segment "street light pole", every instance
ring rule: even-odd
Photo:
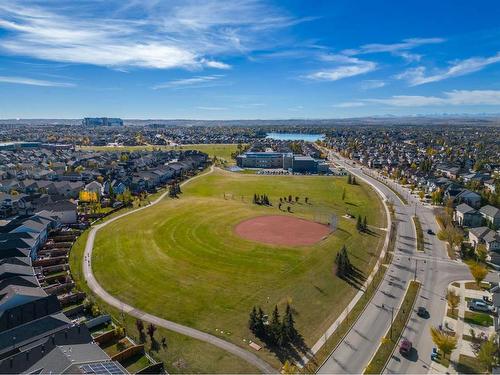
[[[417,272],[418,260],[419,259],[415,259],[415,266],[414,277],[414,281],[416,281]]]

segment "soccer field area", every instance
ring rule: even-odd
[[[355,295],[357,289],[336,276],[334,270],[335,255],[345,243],[352,263],[367,276],[376,262],[384,240],[385,231],[379,230],[387,225],[382,204],[374,191],[366,185],[348,185],[345,177],[307,176],[265,176],[240,174],[217,170],[185,185],[179,199],[166,198],[157,205],[113,222],[98,232],[93,253],[93,269],[99,283],[109,292],[125,302],[145,311],[219,336],[251,350],[242,339],[255,339],[247,327],[248,315],[254,305],[261,306],[269,315],[276,304],[282,309],[288,301],[296,312],[297,327],[310,347],[315,342]],[[240,238],[233,230],[239,223],[250,218],[267,215],[285,215],[311,220],[329,217],[333,212],[338,216],[338,228],[327,237],[312,245],[296,246],[270,245]],[[366,216],[371,229],[370,233],[358,233],[355,220],[342,217],[346,214]],[[299,202],[290,205],[292,213],[278,210],[279,198],[290,195],[300,197]],[[272,203],[272,208],[252,204],[254,193],[267,195]],[[269,351],[262,350],[257,353],[277,367],[277,360]],[[309,198],[308,204],[303,200]]]

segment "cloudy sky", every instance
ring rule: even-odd
[[[500,113],[500,2],[459,0],[421,1],[269,1],[247,0],[215,1],[124,0],[56,1],[7,0],[0,2],[0,118],[77,118],[96,115],[129,118],[265,119],[288,118],[327,118],[393,114],[398,115],[456,113]]]

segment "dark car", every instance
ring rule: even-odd
[[[418,307],[417,311],[417,315],[421,317],[427,317],[429,313],[428,312],[425,307],[421,307],[423,306],[419,307]]]
[[[428,229],[427,232],[429,235],[434,235],[434,231],[433,233],[432,229]]]
[[[409,354],[412,348],[412,342],[406,339],[403,339],[400,345],[400,346],[399,350],[400,354],[405,355]]]

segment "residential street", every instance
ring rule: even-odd
[[[431,210],[412,200],[409,205],[405,205],[392,190],[382,183],[366,175],[360,167],[347,165],[343,161],[333,160],[347,169],[353,174],[378,187],[394,205],[396,216],[397,233],[394,258],[378,290],[370,303],[345,338],[320,369],[318,373],[362,373],[376,351],[381,340],[389,328],[393,309],[395,315],[405,293],[408,282],[416,276],[422,283],[422,288],[415,306],[425,306],[431,315],[428,319],[422,319],[413,313],[403,335],[413,342],[415,349],[409,358],[403,358],[396,351],[385,370],[389,373],[427,373],[430,365],[430,353],[433,346],[428,329],[432,324],[439,325],[446,303],[444,299],[446,285],[454,280],[468,278],[470,273],[465,265],[448,259],[445,246],[435,235],[427,235],[426,230],[431,228],[435,234],[439,231]],[[416,236],[412,218],[415,212],[415,202],[417,206],[417,214],[421,221],[425,239],[425,253],[416,253]]]

